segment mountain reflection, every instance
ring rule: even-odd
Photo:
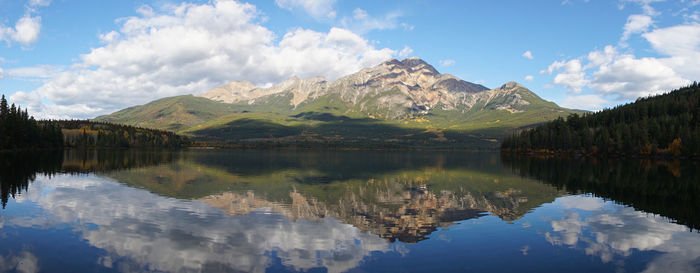
[[[56,262],[56,256],[44,250],[54,245],[76,256],[85,255],[84,265],[67,264],[66,271],[185,272],[352,271],[513,271],[521,264],[534,262],[545,267],[525,269],[570,268],[580,272],[697,272],[700,268],[700,235],[688,231],[695,223],[693,193],[697,193],[696,171],[680,163],[641,161],[596,162],[514,158],[499,158],[499,154],[459,153],[417,153],[302,151],[67,151],[57,154],[5,154],[0,157],[0,171],[5,209],[0,212],[0,271],[49,271],[74,260]],[[88,250],[71,252],[83,243]],[[435,260],[446,261],[437,266]]]
[[[229,218],[219,210],[200,202],[183,202],[179,200],[155,195],[143,190],[126,187],[108,179],[92,176],[76,176],[60,175],[49,179],[42,177],[37,179],[20,202],[32,201],[58,219],[17,217],[5,220],[7,225],[52,226],[54,221],[75,224],[74,228],[93,246],[107,250],[107,256],[101,257],[100,261],[106,268],[143,268],[147,264],[150,270],[171,272],[190,271],[225,271],[264,272],[270,261],[267,251],[274,251],[284,264],[297,270],[324,267],[331,272],[342,272],[354,267],[367,255],[374,251],[389,251],[389,245],[378,236],[364,233],[349,225],[330,218],[321,222],[299,221],[293,222],[280,215],[268,215],[261,211]],[[50,223],[41,223],[42,219]]]
[[[224,152],[189,153],[187,159],[160,166],[108,174],[112,178],[132,186],[146,189],[160,195],[199,200],[225,211],[231,215],[243,215],[261,209],[269,209],[294,221],[300,219],[315,221],[331,217],[391,241],[414,243],[425,239],[438,228],[452,225],[458,221],[470,219],[491,213],[509,221],[518,219],[530,210],[559,196],[563,193],[533,180],[523,179],[483,163],[497,161],[496,154],[410,154],[371,152],[344,152],[244,151]]]

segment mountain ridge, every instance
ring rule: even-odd
[[[559,107],[555,103],[546,101],[519,83],[509,82],[497,88],[489,89],[483,85],[471,83],[449,74],[441,74],[431,65],[419,58],[409,58],[401,61],[392,59],[343,77],[331,82],[322,77],[301,78],[293,77],[271,87],[260,87],[246,81],[234,81],[198,95],[181,96],[165,98],[96,118],[96,120],[171,130],[198,139],[229,143],[322,143],[340,145],[351,143],[366,145],[397,145],[401,146],[422,145],[495,147],[496,140],[518,128],[548,121],[577,111]]]

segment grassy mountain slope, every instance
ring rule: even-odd
[[[140,106],[128,108],[110,115],[98,117],[97,120],[170,130],[187,135],[197,140],[224,142],[233,145],[268,144],[279,145],[308,145],[405,147],[426,146],[446,148],[496,148],[498,139],[521,127],[546,122],[578,111],[563,108],[542,99],[522,85],[512,82],[490,91],[485,87],[464,81],[448,74],[441,74],[432,66],[417,58],[410,58],[403,61],[390,60],[375,67],[365,69],[332,82],[319,77],[302,80],[295,77],[271,87],[257,87],[248,82],[233,82],[198,96],[181,96],[162,99]]]
[[[162,99],[140,106],[131,107],[109,115],[96,118],[96,120],[169,130],[186,135],[198,140],[209,140],[232,143],[269,142],[305,142],[338,145],[345,143],[357,145],[374,145],[379,144],[391,146],[422,145],[452,147],[456,145],[463,147],[492,148],[496,146],[495,141],[515,129],[527,125],[545,122],[573,112],[541,99],[529,90],[516,91],[531,102],[518,112],[494,109],[500,101],[476,104],[471,109],[455,110],[445,110],[437,107],[424,114],[417,114],[394,119],[385,118],[391,114],[371,104],[378,104],[375,97],[368,98],[361,102],[367,102],[361,110],[359,105],[348,105],[333,93],[299,105],[295,108],[289,105],[290,96],[284,94],[267,96],[251,104],[242,103],[228,104],[193,96],[181,96]],[[376,96],[380,97],[393,91],[389,90]]]

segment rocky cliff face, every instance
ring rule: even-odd
[[[521,107],[531,103],[522,93],[535,94],[519,84],[511,82],[492,90],[481,85],[468,82],[451,75],[439,73],[433,66],[418,58],[409,58],[402,61],[392,59],[370,68],[365,69],[332,82],[320,77],[301,79],[294,77],[274,86],[267,88],[257,87],[248,82],[233,82],[205,93],[199,96],[222,102],[253,104],[266,102],[265,98],[276,95],[289,96],[289,105],[295,108],[325,96],[339,97],[347,107],[346,111],[357,111],[369,114],[373,112],[387,112],[389,118],[399,118],[411,113],[426,113],[433,109],[469,111],[474,107],[487,107],[498,110],[506,110],[513,113],[523,111]]]

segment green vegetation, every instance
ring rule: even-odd
[[[9,106],[3,94],[0,103],[0,150],[30,150],[43,149],[62,148],[62,141],[63,137],[59,126],[54,122],[45,122],[39,123],[32,117],[28,115],[27,111],[13,105]]]
[[[110,177],[134,187],[144,188],[154,193],[170,197],[189,199],[199,199],[224,193],[234,193],[243,196],[252,191],[258,197],[274,203],[290,205],[294,202],[292,192],[300,194],[308,199],[338,209],[350,198],[368,207],[393,209],[402,204],[407,195],[417,195],[433,194],[439,197],[448,197],[465,202],[473,202],[483,210],[488,210],[507,220],[515,220],[541,204],[550,202],[564,193],[536,181],[519,177],[499,167],[497,154],[489,153],[429,153],[373,152],[265,151],[252,150],[248,151],[224,151],[188,152],[169,164],[109,173]]]
[[[153,147],[166,147],[171,148],[187,146],[191,143],[187,138],[168,131],[141,128],[132,126],[82,120],[62,120],[60,121],[55,121],[62,129],[64,137],[64,145],[68,147],[91,148],[99,147],[106,148]]]
[[[466,109],[456,109],[446,110],[441,107],[436,107],[426,112],[412,112],[408,115],[404,106],[393,106],[379,105],[377,97],[400,95],[395,88],[379,93],[374,97],[367,97],[353,105],[345,102],[335,92],[301,103],[295,107],[289,103],[292,98],[291,93],[274,94],[256,99],[254,103],[227,104],[189,95],[165,98],[140,106],[131,107],[106,116],[97,117],[96,121],[116,123],[173,131],[209,145],[223,145],[235,147],[270,147],[287,146],[310,147],[373,148],[419,148],[424,147],[442,149],[496,149],[500,138],[521,127],[549,121],[578,111],[561,108],[553,103],[545,101],[527,89],[521,88],[516,92],[530,104],[518,106],[518,110],[512,111],[497,108],[505,98],[487,104],[481,103]]]
[[[638,99],[632,103],[581,116],[572,113],[566,120],[560,118],[535,128],[522,131],[504,139],[501,146],[503,152],[526,153],[578,153],[595,156],[675,156],[696,157],[700,156],[700,86],[695,83],[687,87],[676,90],[666,94]]]

